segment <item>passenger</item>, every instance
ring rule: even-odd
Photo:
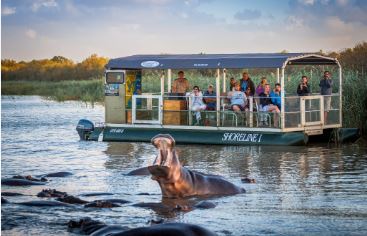
[[[262,77],[261,80],[261,81],[257,87],[256,90],[256,95],[258,96],[265,91],[264,90],[265,84],[267,84],[267,80],[266,77]]]
[[[301,81],[297,88],[297,94],[300,96],[306,96],[310,95],[310,89],[308,84],[308,80],[307,76],[303,75],[301,79]]]
[[[275,86],[275,88],[270,94],[271,99],[273,104],[277,106],[280,111],[281,109],[281,85],[278,83],[276,83]]]
[[[230,91],[234,91],[235,87],[236,81],[232,76],[230,79]]]
[[[249,78],[248,72],[243,72],[242,76],[242,80],[241,78],[240,83],[241,91],[246,91],[247,87],[250,87],[251,91],[251,95],[254,95],[255,89],[254,83],[253,82],[250,77]]]
[[[251,89],[248,87],[245,92],[246,98],[245,111],[249,111],[250,109],[250,103],[251,99],[250,98],[252,97],[251,93]]]
[[[200,124],[201,116],[201,112],[199,111],[202,111],[206,109],[206,106],[203,101],[203,96],[198,86],[194,86],[193,89],[193,90],[190,95],[191,99],[191,110],[194,111],[194,116],[195,114],[196,121],[195,125],[199,125]]]
[[[281,112],[280,111],[278,107],[274,104],[272,102],[270,95],[270,85],[268,84],[266,84],[264,90],[265,91],[261,94],[260,95],[260,102],[261,110],[265,112],[271,112],[275,113],[274,116],[274,126],[277,127],[278,127],[278,117],[277,113]],[[265,119],[264,123],[265,121],[264,125],[268,125],[267,121]],[[261,123],[260,125],[262,125]]]
[[[324,116],[325,124],[327,120],[327,116],[331,106],[331,98],[333,81],[332,81],[330,72],[325,70],[323,78],[320,81],[319,85],[321,89],[320,92],[320,94],[324,96]]]
[[[208,89],[204,94],[204,101],[206,104],[206,110],[210,110],[212,111],[216,110],[216,92],[215,94],[213,85],[210,84],[208,87]]]
[[[246,102],[246,97],[245,93],[242,92],[241,89],[240,83],[236,83],[235,87],[235,91],[229,92],[228,97],[230,99],[231,103],[231,109],[236,112],[244,111]]]
[[[184,72],[183,71],[179,71],[178,74],[178,78],[174,80],[172,87],[172,93],[178,93],[184,95],[185,93],[189,91],[190,85],[188,81],[184,76]]]

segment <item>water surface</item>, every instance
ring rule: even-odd
[[[223,176],[230,181],[247,189],[246,194],[207,199],[217,204],[217,208],[184,212],[165,212],[133,207],[132,203],[145,202],[162,202],[159,185],[147,176],[129,176],[123,175],[134,169],[148,165],[155,159],[155,149],[150,143],[134,143],[92,142],[80,141],[75,129],[78,119],[85,118],[94,121],[104,121],[104,108],[99,105],[92,106],[77,102],[68,102],[60,103],[30,96],[8,97],[2,96],[1,125],[1,178],[16,175],[36,175],[59,171],[68,171],[74,174],[69,178],[54,178],[45,186],[17,187],[2,186],[2,191],[11,191],[29,195],[18,197],[6,197],[12,204],[1,205],[1,218],[2,235],[76,235],[67,231],[66,223],[71,219],[78,219],[86,216],[108,223],[131,227],[148,226],[148,220],[161,218],[169,222],[183,222],[201,225],[221,235],[365,235],[367,229],[367,146],[350,144],[340,147],[328,147],[324,144],[301,147],[286,147],[186,145],[178,145],[177,148],[181,162],[190,169]],[[109,209],[86,209],[80,206],[69,208],[41,208],[22,206],[13,203],[39,199],[35,195],[44,188],[53,188],[77,196],[84,193],[97,192],[111,192],[114,196],[80,197],[89,200],[108,198],[120,198],[132,202],[121,207]],[[184,201],[174,201],[165,204],[193,204],[199,199],[189,199]],[[248,184],[240,182],[243,177],[256,178],[256,184]],[[147,192],[151,195],[140,195]]]

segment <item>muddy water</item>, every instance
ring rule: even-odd
[[[65,235],[76,234],[67,231],[66,223],[71,219],[78,219],[86,216],[108,223],[131,227],[148,226],[151,219],[163,219],[168,222],[183,222],[201,225],[221,235],[365,235],[367,228],[367,147],[363,145],[345,145],[339,148],[322,145],[302,147],[251,147],[188,145],[178,145],[177,148],[181,162],[190,169],[223,176],[230,181],[247,189],[247,194],[206,199],[216,204],[216,208],[183,212],[139,208],[131,205],[140,202],[162,202],[159,185],[147,176],[129,176],[123,175],[131,170],[148,165],[154,160],[155,150],[149,143],[125,143],[91,142],[80,141],[75,129],[78,119],[85,118],[95,121],[103,121],[103,107],[98,105],[93,107],[77,102],[60,103],[44,100],[38,97],[2,97],[1,126],[2,143],[1,148],[1,178],[19,175],[37,175],[59,171],[68,171],[74,174],[68,178],[51,178],[46,186],[14,187],[2,186],[2,191],[22,193],[27,196],[5,197],[12,203],[1,205],[1,235]],[[61,207],[29,207],[16,204],[23,201],[40,200],[35,195],[44,188],[53,188],[89,200],[108,198],[124,199],[131,202],[120,207],[109,209],[92,209],[79,206],[69,208]],[[172,207],[176,204],[191,205],[200,200],[194,199],[166,201],[163,203]],[[106,192],[115,194],[111,196],[81,197],[81,193]],[[241,183],[243,177],[256,178],[256,184]]]

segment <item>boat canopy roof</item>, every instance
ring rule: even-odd
[[[197,69],[204,68],[208,69],[219,68],[225,69],[258,68],[281,68],[287,65],[339,65],[337,59],[322,56],[317,54],[307,53],[250,53],[246,54],[168,54],[146,55],[136,55],[112,59],[107,63],[106,68],[111,70],[116,69]]]

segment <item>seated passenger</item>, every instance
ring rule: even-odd
[[[216,93],[214,92],[213,85],[209,85],[208,88],[208,89],[204,94],[204,101],[206,104],[206,110],[212,110],[212,111],[216,110]]]
[[[261,80],[261,81],[257,87],[256,90],[256,96],[258,96],[265,91],[264,90],[265,84],[267,84],[267,80],[266,77],[262,77]]]
[[[201,115],[200,111],[205,110],[206,108],[206,106],[203,101],[203,96],[198,86],[194,86],[193,89],[194,90],[190,93],[191,103],[191,110],[195,112],[194,113],[196,120],[196,124],[194,125],[199,125],[201,119]]]
[[[301,81],[297,88],[297,94],[300,96],[306,96],[310,95],[310,89],[308,84],[308,80],[307,76],[303,75],[305,76],[302,76]]]
[[[236,80],[232,77],[230,79],[230,91],[234,91],[235,85],[236,84]]]
[[[281,109],[281,93],[282,93],[281,89],[281,85],[278,83],[276,83],[275,86],[275,88],[270,94],[271,99],[273,104],[277,106],[279,109],[280,111]]]
[[[250,97],[252,97],[251,93],[251,89],[252,88],[248,87],[245,92],[246,97],[245,110],[245,111],[249,111],[250,109]]]
[[[230,99],[231,103],[231,109],[236,112],[244,111],[245,109],[246,101],[246,97],[245,93],[242,92],[241,89],[240,83],[236,83],[235,87],[235,91],[229,92],[228,97]]]
[[[264,92],[260,94],[260,106],[262,111],[266,112],[270,112],[279,113],[280,111],[278,107],[274,104],[273,105],[272,100],[270,96],[270,85],[268,84],[266,84],[264,90]],[[274,116],[274,126],[277,127],[278,125],[278,117],[276,113]],[[265,125],[268,125],[267,122],[268,121],[265,121]]]

